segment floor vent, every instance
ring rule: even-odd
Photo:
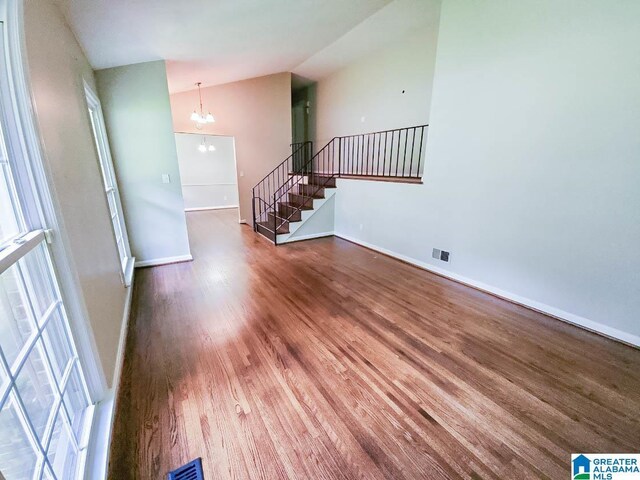
[[[201,458],[198,458],[173,471],[169,472],[168,476],[168,480],[203,480],[203,474],[202,469]]]

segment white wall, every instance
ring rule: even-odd
[[[328,199],[323,205],[316,210],[310,218],[306,221],[289,237],[291,240],[295,240],[332,235],[334,232],[335,218],[335,195]]]
[[[347,135],[420,125],[428,123],[437,38],[437,27],[412,32],[380,51],[371,54],[319,81],[316,90],[316,146],[318,150],[335,136]]]
[[[164,61],[157,61],[95,71],[96,80],[102,105],[127,225],[132,252],[136,259],[136,265],[185,259],[190,256],[179,169],[169,99]],[[169,175],[170,183],[163,183],[162,175]]]
[[[82,298],[78,300],[85,305],[101,363],[109,386],[114,375],[119,339],[127,295],[127,291],[121,280],[121,269],[112,228],[84,92],[83,78],[93,87],[94,79],[92,70],[73,34],[69,29],[57,7],[50,0],[24,1],[24,13],[27,61],[38,125],[44,147],[45,166],[48,171],[52,190],[59,207],[58,215],[63,230],[54,232],[54,237],[67,239],[73,263],[72,270],[76,272],[82,291]]]
[[[175,136],[185,207],[187,211],[191,209],[238,207],[238,192],[234,141],[233,137],[195,134],[176,133]],[[204,142],[208,150],[202,153],[198,147]],[[215,151],[208,151],[210,145],[214,145]]]
[[[612,2],[536,0],[476,2],[444,0],[441,13],[424,185],[407,185],[339,180],[336,204],[336,232],[476,284],[596,330],[640,344],[640,137],[637,131],[640,119],[640,3],[631,1]],[[343,97],[339,105],[320,100],[318,125],[357,110],[350,123],[356,129],[361,105],[366,105],[383,120],[388,103],[371,95],[354,103]],[[425,102],[406,106],[406,125],[426,117]],[[433,246],[451,251],[450,264],[430,259]],[[388,127],[401,119],[391,110]],[[381,60],[379,69],[391,69],[391,63]],[[421,78],[417,69],[413,74],[416,82]],[[416,61],[429,61],[416,53]],[[353,79],[366,77],[352,72]]]

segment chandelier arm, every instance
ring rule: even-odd
[[[204,116],[203,111],[203,106],[201,92],[201,82],[199,82],[197,83],[199,94],[200,110],[201,116]]]

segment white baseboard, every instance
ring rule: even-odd
[[[167,257],[149,260],[139,261],[135,261],[135,268],[144,267],[157,266],[189,261],[192,261],[193,259],[192,255],[184,255],[171,257]]]
[[[127,289],[127,293],[119,337],[115,368],[112,380],[112,384],[111,387],[117,399],[118,391],[124,360],[126,345],[126,341],[128,330],[133,292],[133,283],[134,279],[133,276],[131,284]]]
[[[123,367],[131,308],[134,277],[127,289],[127,294],[124,307],[114,373],[111,387],[103,400],[93,407],[93,421],[88,444],[88,453],[84,469],[84,479],[91,480],[103,480],[107,478],[107,473],[112,433],[115,419],[115,404],[118,397],[121,377]]]
[[[289,243],[293,243],[293,242],[306,240],[324,237],[331,236],[335,235],[334,234],[334,231],[324,232],[312,234],[296,236],[291,237],[284,242],[282,242],[282,244]]]
[[[238,208],[238,205],[230,205],[226,206],[215,206],[199,207],[185,208],[184,211],[186,212],[203,211],[210,210],[214,210],[229,209]]]
[[[454,273],[426,262],[421,261],[355,238],[348,235],[336,232],[335,236],[378,252],[393,257],[421,268],[491,294],[553,317],[560,320],[640,349],[640,336],[625,332],[554,307],[521,296],[498,288]]]
[[[86,480],[103,480],[107,478],[107,473],[109,458],[109,454],[114,416],[115,398],[113,389],[110,389],[105,398],[93,407],[93,420],[88,447],[88,452],[84,468],[84,475],[81,477]]]

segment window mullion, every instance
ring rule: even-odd
[[[72,353],[72,359],[78,359],[78,369],[80,376],[80,381],[87,404],[91,404],[89,390],[84,375],[83,369],[80,363],[78,350],[73,338],[68,319],[68,315],[64,304],[61,299],[62,299],[60,288],[55,277],[52,277],[52,283],[56,298],[58,298],[58,308],[64,320],[62,323],[65,334]],[[51,254],[47,245],[45,244],[46,253],[45,258],[49,271],[53,272],[54,270],[53,264],[51,258]]]
[[[44,331],[53,315],[61,303],[57,297],[39,319],[32,295],[27,291],[24,295],[27,301],[29,308],[30,315],[35,324],[35,340],[24,352],[24,356],[21,360],[22,362],[16,370],[15,374],[17,378],[31,352],[38,347],[39,340],[41,350],[42,362],[50,384],[52,385],[56,400],[50,413],[43,435],[45,456],[49,444],[55,423],[63,398],[61,386],[56,379],[51,366],[51,358],[45,345],[43,337]],[[18,262],[17,265],[22,287],[27,290],[27,282],[22,262]],[[19,395],[19,393],[16,388],[16,394]]]
[[[45,441],[43,445],[45,453],[48,451],[53,435],[52,435],[55,424],[56,419],[62,407],[62,399],[59,399],[56,403],[52,409],[53,414],[51,415],[50,424],[48,424],[43,437]]]
[[[57,301],[50,306],[42,317],[42,325],[37,325],[36,328],[22,348],[14,364],[16,365],[15,373],[16,377],[26,362],[29,354],[34,348],[37,343],[38,339],[40,339],[43,331],[56,308],[57,308],[61,302]]]
[[[46,453],[39,439],[35,429],[27,413],[27,411],[16,387],[15,381],[17,374],[13,375],[7,361],[1,348],[0,349],[0,362],[7,372],[9,383],[9,388],[6,396],[0,403],[0,409],[6,402],[10,402],[10,396],[16,406],[17,414],[18,419],[22,425],[23,430],[26,434],[34,450],[40,454],[40,460],[46,462]]]
[[[7,375],[7,389],[0,393],[0,410],[5,403],[10,395],[14,383],[13,380],[14,378],[11,372],[10,367],[1,347],[0,350],[0,365],[5,371]]]
[[[30,439],[32,444],[36,447],[35,449],[43,458],[46,463],[46,450],[39,439],[34,426],[29,417],[23,401],[14,383],[14,388],[12,388],[12,397],[17,407],[17,415],[19,420],[23,427],[23,429],[27,434]]]

